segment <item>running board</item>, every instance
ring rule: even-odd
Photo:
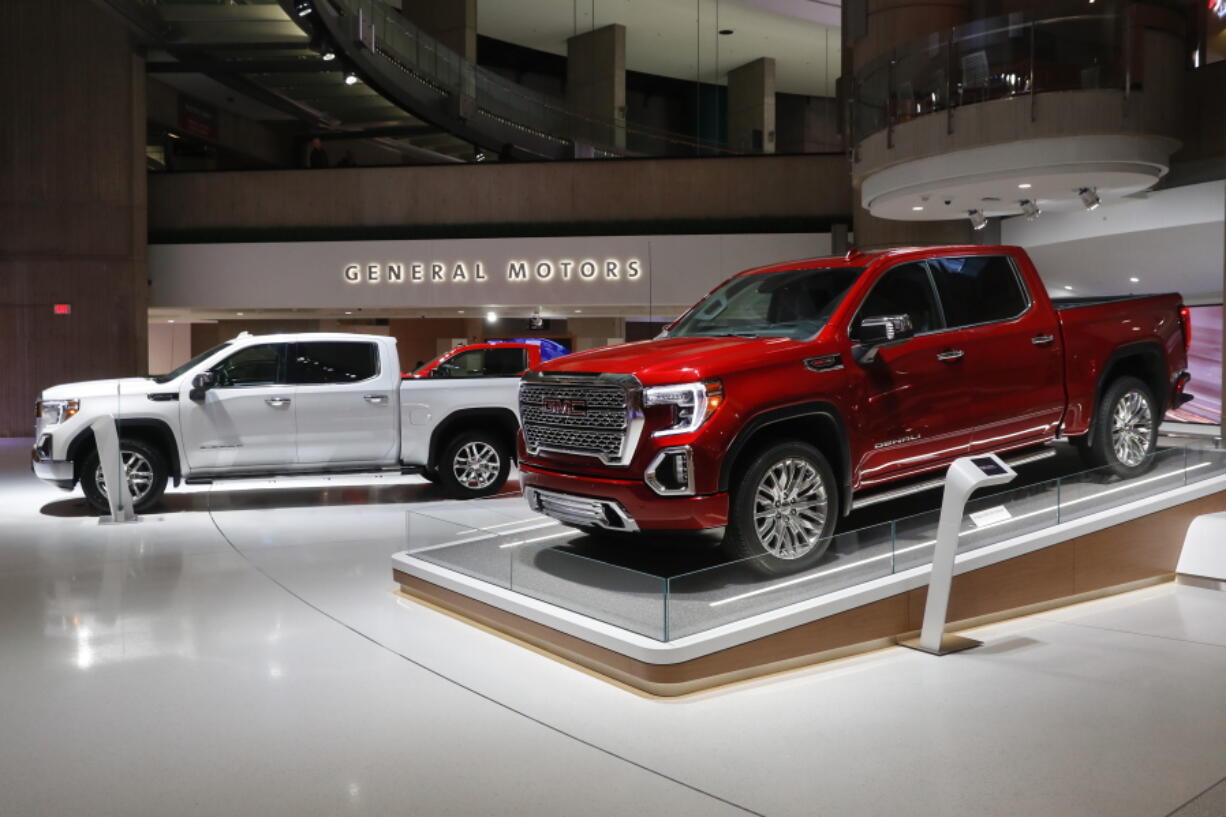
[[[217,482],[238,480],[301,477],[335,476],[365,474],[377,475],[386,474],[417,475],[425,471],[423,466],[394,466],[396,467],[378,468],[361,467],[338,469],[328,469],[297,471],[264,471],[242,472],[183,478],[183,483],[190,485],[208,485]]]
[[[852,506],[853,511],[873,505],[905,497],[943,486],[945,482],[944,476],[859,498],[853,499]],[[1047,448],[1043,450],[1011,458],[1001,457],[1009,466],[1015,467],[1047,459],[1055,456],[1058,452],[1053,448]]]

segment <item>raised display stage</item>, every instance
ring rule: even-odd
[[[531,512],[519,497],[504,497],[410,513],[406,535],[412,547],[393,556],[394,577],[405,595],[495,630],[620,683],[654,695],[672,696],[893,644],[920,629],[938,513],[931,511],[837,534],[821,564],[791,576],[763,577],[749,560],[713,563],[709,541],[646,541],[607,545]],[[1066,604],[1173,578],[1185,532],[1193,517],[1226,510],[1226,452],[1193,447],[1160,450],[1147,474],[1124,482],[1095,470],[973,498],[963,519],[949,611],[954,628]],[[642,569],[655,556],[669,568],[654,572]],[[685,571],[686,563],[705,562],[705,567]]]

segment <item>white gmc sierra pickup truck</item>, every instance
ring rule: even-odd
[[[494,360],[489,367],[469,366],[461,383],[455,375],[403,381],[394,337],[348,334],[285,334],[254,336],[243,333],[163,375],[65,384],[46,389],[39,398],[32,466],[37,477],[70,491],[79,481],[88,500],[101,511],[107,509],[106,488],[90,424],[107,413],[115,416],[121,440],[121,452],[136,511],[146,510],[158,500],[169,481],[207,482],[214,478],[395,469],[423,474],[456,497],[474,497],[494,493],[505,483],[516,446],[518,372],[508,373]]]

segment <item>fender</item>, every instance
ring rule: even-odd
[[[1158,340],[1146,339],[1124,344],[1118,347],[1109,354],[1100,371],[1095,386],[1090,420],[1085,437],[1086,441],[1092,444],[1099,404],[1109,375],[1113,373],[1113,367],[1122,360],[1134,357],[1143,358],[1145,366],[1161,372],[1162,386],[1156,389],[1155,396],[1158,402],[1158,417],[1154,420],[1161,423],[1161,417],[1165,414],[1170,394],[1169,374],[1163,347]],[[1156,385],[1145,378],[1151,387]]]
[[[121,437],[125,436],[124,431],[138,430],[147,431],[147,436],[153,437],[161,446],[166,454],[169,474],[177,487],[182,475],[178,445],[174,434],[168,423],[163,420],[154,418],[131,418],[117,420],[116,425]],[[91,429],[85,428],[68,444],[67,453],[68,460],[77,463],[83,453],[95,447],[94,435]],[[74,481],[79,479],[79,474],[74,473]]]
[[[839,446],[840,463],[832,463],[839,481],[843,515],[850,513],[852,501],[851,453],[846,427],[838,408],[832,403],[825,401],[812,401],[764,411],[752,417],[740,430],[723,456],[719,481],[719,491],[724,492],[729,490],[732,466],[743,449],[757,433],[770,425],[805,417],[812,417],[818,422],[829,423]]]
[[[501,407],[463,409],[453,412],[437,425],[431,434],[426,468],[431,471],[435,470],[442,450],[454,429],[461,427],[496,427],[507,439],[511,458],[516,458],[515,436],[519,426],[518,418],[513,410]]]

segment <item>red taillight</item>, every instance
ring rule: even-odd
[[[1185,351],[1189,350],[1192,342],[1192,330],[1190,310],[1187,306],[1181,306],[1179,311],[1183,334],[1184,345]]]

